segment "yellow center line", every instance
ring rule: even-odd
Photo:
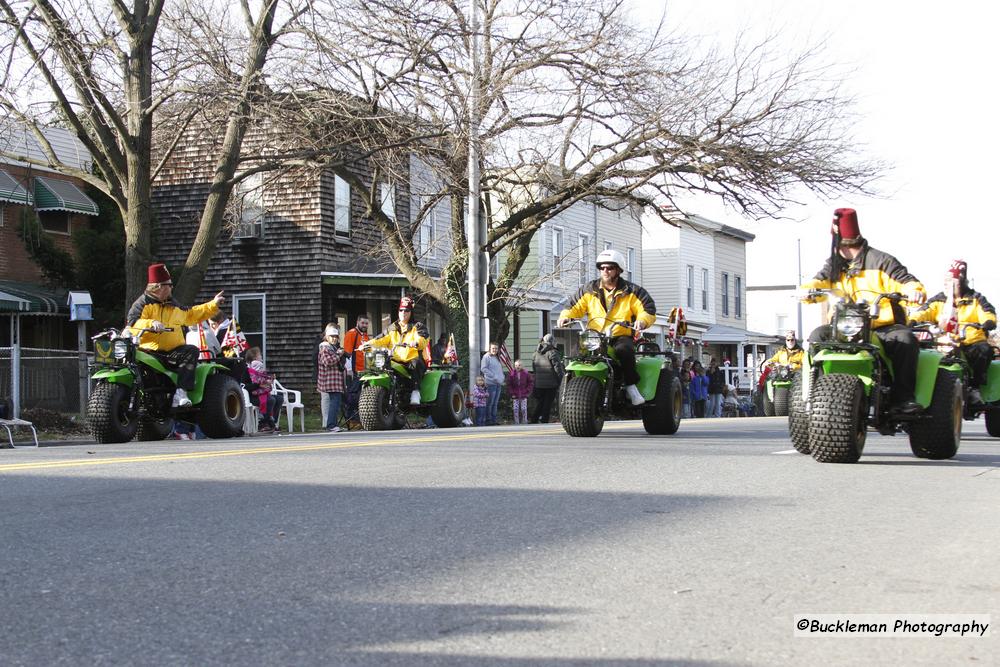
[[[41,461],[18,463],[0,464],[0,472],[57,468],[82,467],[143,462],[175,461],[277,453],[302,452],[382,446],[404,446],[422,443],[445,442],[455,442],[484,439],[496,439],[526,437],[526,433],[522,431],[505,433],[424,436],[402,440],[397,439],[341,443],[331,443],[311,445],[296,445],[199,452],[186,452],[141,456],[124,456],[108,458],[74,459],[62,461]],[[548,429],[538,432],[532,432],[532,436],[555,435],[563,433],[562,429]],[[626,423],[613,425],[606,425],[604,430],[616,430],[627,427]]]

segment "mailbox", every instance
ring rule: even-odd
[[[76,321],[93,320],[93,303],[91,295],[88,291],[69,291],[68,302],[70,310],[70,321]]]

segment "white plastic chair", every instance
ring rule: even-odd
[[[300,409],[300,426],[303,433],[305,432],[304,411],[304,406],[301,400],[301,392],[297,390],[291,390],[286,388],[275,378],[271,391],[284,394],[284,409],[287,420],[289,433],[294,433],[294,409]],[[281,415],[279,414],[277,420],[276,426],[280,431],[280,423]]]
[[[244,435],[255,435],[258,431],[258,424],[260,416],[258,407],[254,404],[248,391],[241,385],[242,392],[244,397],[244,406],[245,412],[243,430]]]

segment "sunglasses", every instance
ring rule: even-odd
[[[602,271],[607,271],[616,270],[619,268],[615,265],[609,265],[605,264],[607,265],[602,265],[597,268]]]
[[[401,308],[400,307],[399,312],[411,312],[412,310],[412,308]]]

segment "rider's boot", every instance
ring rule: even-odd
[[[411,405],[421,405],[421,394],[419,390],[415,389],[411,391],[410,400]]]
[[[184,407],[191,406],[192,403],[185,390],[179,387],[178,387],[175,392],[172,403],[172,407]]]
[[[646,400],[639,391],[636,385],[632,384],[625,387],[625,393],[630,400],[633,406],[638,406],[644,404]]]

